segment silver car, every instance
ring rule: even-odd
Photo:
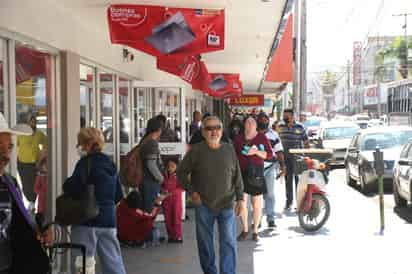
[[[337,121],[333,122],[326,122],[322,123],[317,138],[314,142],[318,148],[322,148],[329,149],[333,151],[333,156],[329,163],[332,168],[340,167],[344,167],[344,160],[346,153],[348,147],[352,139],[360,130],[359,126],[355,123],[352,122]]]
[[[384,154],[384,164],[385,168],[384,175],[384,181],[388,186],[392,186],[392,181],[395,162],[399,159],[402,148],[412,136],[412,127],[396,126],[383,126],[381,127],[365,129],[354,136],[346,153],[345,160],[347,183],[351,185],[359,183],[361,186],[363,192],[366,193],[376,189],[377,183],[377,178],[374,166],[374,160],[373,153],[378,146]]]

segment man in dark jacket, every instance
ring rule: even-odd
[[[10,156],[13,149],[12,135],[31,135],[30,129],[23,131],[16,131],[9,128],[4,117],[0,112],[0,274],[27,274],[31,273],[42,274],[48,273],[49,269],[49,261],[47,255],[42,247],[42,243],[51,243],[53,237],[51,228],[42,234],[39,233],[34,221],[24,206],[20,190],[17,185],[16,180],[6,173],[5,169],[10,160]]]

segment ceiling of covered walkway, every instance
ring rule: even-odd
[[[108,43],[110,42],[106,13],[107,7],[112,4],[126,4],[155,5],[173,7],[216,9],[224,8],[226,17],[226,33],[225,50],[212,53],[204,54],[203,58],[208,67],[210,73],[239,73],[244,87],[245,92],[256,92],[262,78],[267,60],[282,14],[286,0],[208,0],[131,0],[127,1],[115,0],[55,0],[56,4],[71,11],[78,20],[89,28],[95,29],[96,35],[105,35]],[[149,60],[149,65],[154,67],[148,68],[147,64],[143,64],[139,62],[139,57],[137,57],[136,65],[143,65],[142,70],[146,68],[154,71],[155,67],[154,57],[149,56],[145,56],[141,59]]]

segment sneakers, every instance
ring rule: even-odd
[[[183,239],[175,239],[169,238],[168,241],[168,243],[177,243],[182,244],[183,243]]]
[[[272,221],[268,221],[268,227],[271,228],[276,228],[277,227],[274,220],[270,220]]]
[[[285,211],[291,211],[291,204],[286,204],[284,210]]]

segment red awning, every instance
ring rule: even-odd
[[[265,81],[272,82],[293,82],[293,22],[293,18],[292,13],[288,19],[284,34],[281,39],[279,46],[275,52],[268,70]]]

